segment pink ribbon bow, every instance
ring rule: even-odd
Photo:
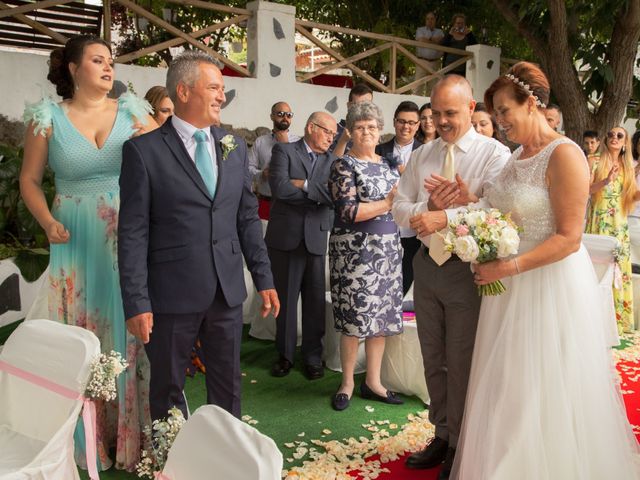
[[[82,415],[85,431],[86,456],[88,472],[91,480],[99,480],[97,468],[96,425],[96,412],[94,402],[90,399],[85,397],[80,393],[51,381],[43,377],[21,369],[4,361],[0,360],[0,371],[4,371],[38,386],[73,400],[83,400],[83,406]]]

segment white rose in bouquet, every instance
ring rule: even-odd
[[[477,259],[479,252],[479,248],[476,242],[472,236],[467,235],[467,236],[458,237],[455,241],[455,253],[459,256],[461,260],[468,262],[473,262]]]
[[[470,226],[479,226],[485,222],[486,216],[486,212],[483,210],[469,210],[464,216],[465,222]]]
[[[498,258],[504,258],[517,253],[518,251],[520,240],[517,230],[514,228],[509,226],[504,228],[501,233],[497,246],[497,252]]]

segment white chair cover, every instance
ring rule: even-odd
[[[599,281],[600,289],[602,296],[603,315],[604,321],[604,334],[608,345],[614,346],[619,345],[619,341],[613,296],[613,289],[615,261],[613,252],[619,244],[618,240],[614,237],[604,235],[588,234],[583,234],[582,242],[585,246],[589,254]]]
[[[169,480],[201,480],[211,478],[230,480],[281,480],[283,458],[274,441],[222,409],[214,405],[204,405],[196,410],[182,427],[171,448],[162,474]]]
[[[404,326],[404,332],[399,335],[390,336],[386,338],[385,351],[381,367],[381,381],[386,388],[407,395],[414,395],[421,399],[425,404],[429,403],[430,399],[427,389],[421,352],[417,329],[415,321],[405,321]]]
[[[16,376],[0,370],[0,480],[75,480],[79,478],[73,455],[74,449],[73,434],[82,405],[82,400],[68,398]],[[96,336],[88,330],[47,320],[24,321],[8,339],[0,355],[1,361],[62,386],[80,393],[84,391],[90,372],[90,363],[100,352],[100,345]]]

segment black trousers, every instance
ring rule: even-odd
[[[207,403],[214,404],[240,418],[241,389],[240,350],[242,331],[242,305],[230,308],[218,286],[214,300],[209,308],[204,312],[188,314],[154,314],[154,324],[149,343],[144,346],[150,362],[150,411],[152,420],[167,417],[169,408],[177,406],[187,418],[186,402],[183,393],[186,371],[196,339],[200,340],[206,372]]]
[[[413,259],[422,244],[423,243],[414,236],[414,237],[401,238],[401,244],[403,248],[402,266],[403,284],[403,298],[409,290],[414,280],[413,263]]]

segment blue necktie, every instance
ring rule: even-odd
[[[313,172],[317,158],[317,154],[315,152],[311,151],[310,150],[309,155],[311,162],[311,167],[310,174]]]
[[[197,143],[195,154],[195,164],[212,198],[214,197],[216,189],[216,174],[213,168],[212,159],[207,147],[208,137],[205,131],[201,130],[197,130],[193,136]]]

